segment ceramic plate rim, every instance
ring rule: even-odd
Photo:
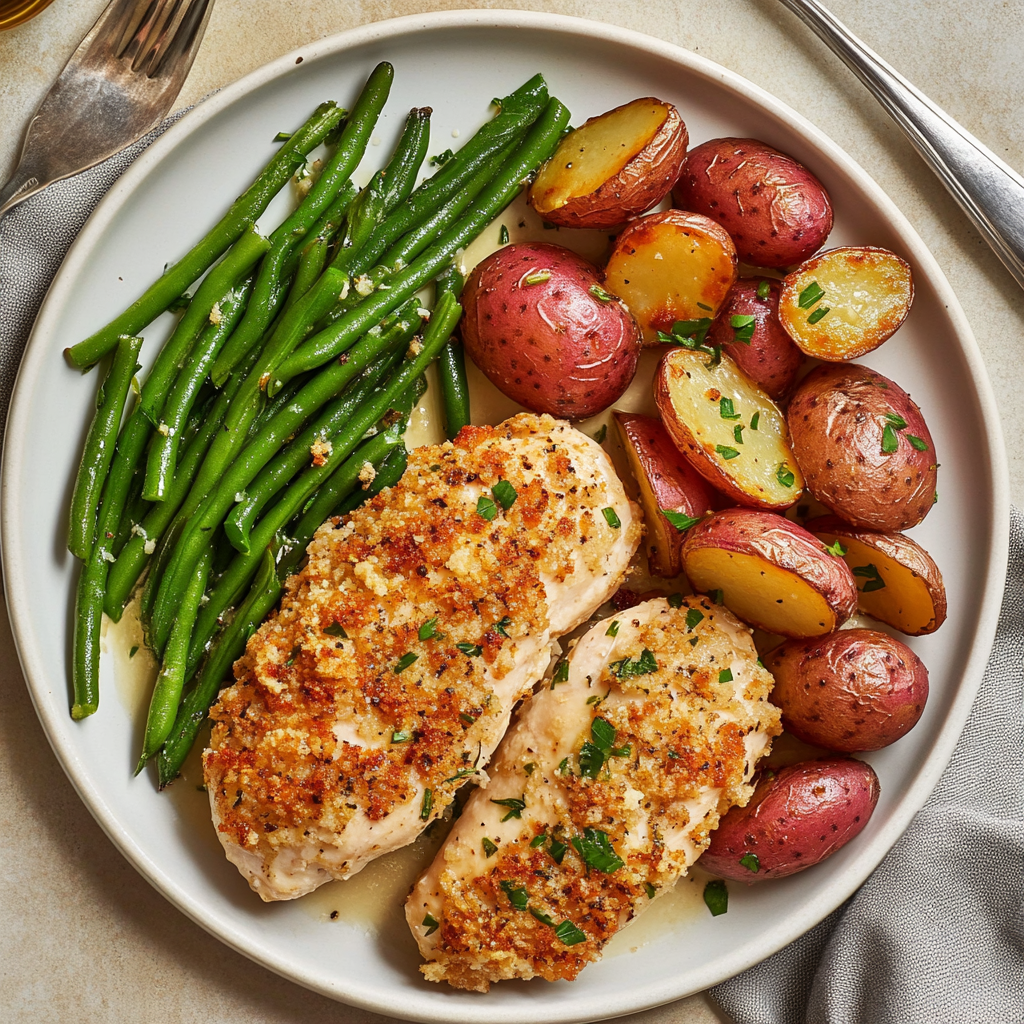
[[[788,122],[846,174],[885,215],[936,290],[967,363],[989,443],[988,471],[992,495],[984,595],[963,679],[928,756],[887,823],[824,891],[767,933],[754,956],[746,943],[730,956],[687,972],[685,985],[676,977],[615,1002],[589,1006],[583,998],[578,1021],[638,1011],[705,989],[767,957],[823,919],[865,880],[923,805],[951,757],[981,681],[998,621],[1008,547],[1009,507],[1007,463],[994,398],[978,346],[956,296],[931,253],[902,213],[866,172],[818,128],[776,98],[735,73],[681,47],[619,26],[561,15],[501,10],[463,10],[412,15],[350,29],[291,51],[204,99],[153,143],[112,186],[81,231],[50,288],[28,344],[9,413],[0,500],[5,588],[15,641],[33,702],[51,746],[75,789],[115,846],[157,890],[191,919],[232,948],[293,981],[331,997],[381,1013],[421,1020],[512,1021],[493,1004],[481,1002],[478,1016],[452,1006],[450,1015],[416,1009],[415,1000],[382,998],[368,1000],[276,963],[270,951],[246,948],[227,921],[212,920],[209,911],[169,881],[142,847],[132,841],[107,804],[71,745],[62,743],[55,716],[67,713],[62,701],[47,700],[49,689],[17,600],[28,580],[16,541],[21,438],[31,393],[24,381],[35,379],[45,350],[43,342],[61,313],[72,284],[97,239],[158,162],[208,120],[255,89],[294,70],[297,56],[310,63],[331,58],[346,50],[414,32],[472,28],[537,30],[590,39],[656,54]],[[558,1018],[567,1021],[563,1006]]]

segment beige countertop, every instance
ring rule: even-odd
[[[317,1019],[369,1024],[385,1018],[337,1004],[282,980],[220,944],[163,900],[114,849],[76,796],[50,750],[30,704],[5,616],[0,617],[0,853],[7,880],[0,894],[0,932],[5,939],[0,984],[0,1018],[13,1023],[74,1019],[91,1022],[296,1022]],[[1024,408],[1019,400],[1024,307],[1020,290],[891,122],[846,69],[775,0],[665,0],[486,2],[420,0],[350,3],[328,0],[217,0],[205,42],[181,97],[183,106],[303,43],[374,20],[431,10],[508,7],[589,17],[643,31],[693,50],[750,79],[799,111],[844,147],[889,194],[929,245],[967,313],[989,368],[1009,448],[1011,496],[1024,505],[1024,457],[1016,440],[1024,433]],[[908,0],[829,0],[833,12],[920,88],[1013,166],[1024,169],[1024,124],[1020,86],[1024,61],[1024,6],[1011,0]],[[34,21],[0,35],[0,180],[6,179],[31,112],[105,4],[105,0],[57,0]],[[708,1024],[721,1020],[703,995],[630,1017],[638,1024]]]

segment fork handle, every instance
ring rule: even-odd
[[[1024,179],[858,39],[817,0],[780,0],[824,41],[876,97],[945,186],[1018,283],[1024,288]]]
[[[11,177],[0,189],[0,218],[14,206],[43,189],[48,182],[47,176],[21,161],[18,165]]]

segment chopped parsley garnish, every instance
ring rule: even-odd
[[[649,882],[645,882],[644,885],[645,892],[649,900],[653,900],[656,894],[656,888],[653,884]]]
[[[734,427],[734,438],[737,443],[741,444],[743,443],[742,432],[744,428],[742,424],[736,424]]]
[[[584,777],[595,779],[610,758],[630,757],[631,745],[615,747],[616,729],[602,717],[595,717],[591,726],[591,740],[584,741],[579,756],[580,771]]]
[[[624,862],[615,851],[607,834],[600,830],[592,828],[585,828],[582,836],[574,836],[571,840],[571,844],[583,860],[587,867],[592,868],[606,874],[611,874],[624,866]]]
[[[568,757],[564,757],[558,766],[556,770],[561,774],[565,774],[568,769]]]
[[[561,865],[568,847],[559,840],[552,838],[548,848],[548,853],[557,865]]]
[[[847,552],[843,547],[840,541],[837,539],[832,545],[826,545],[826,550],[832,555],[836,557],[844,557]]]
[[[507,821],[512,818],[521,819],[521,815],[526,806],[525,798],[517,798],[491,799],[491,803],[508,808],[506,815],[500,820]]]
[[[511,483],[503,479],[499,480],[492,489],[493,496],[506,512],[517,500],[517,492]]]
[[[733,681],[734,677],[732,671],[726,668],[719,671],[718,682],[722,684]]]
[[[719,444],[715,448],[716,453],[723,457],[727,461],[739,456],[740,452],[736,449],[731,447]]]
[[[740,414],[735,412],[733,399],[723,396],[719,400],[720,410],[720,415],[722,419],[731,420],[740,419]]]
[[[292,666],[301,654],[301,647],[297,645],[292,648],[289,658],[285,663],[286,666]]]
[[[425,641],[430,639],[437,635],[437,630],[438,616],[434,616],[425,622],[419,627],[418,636],[419,640]]]
[[[755,431],[758,430],[759,418],[759,410],[752,415],[750,423],[750,429]]]
[[[573,923],[568,920],[563,920],[555,929],[555,935],[564,945],[571,946],[586,941],[587,935]]]
[[[459,715],[460,720],[467,725],[474,725],[477,719],[473,716],[465,712],[461,712]]]
[[[739,859],[739,864],[753,873],[759,872],[759,860],[756,854],[752,852],[747,852]]]
[[[529,275],[524,278],[524,284],[530,286],[546,282],[551,278],[551,271],[545,269]]]
[[[528,905],[528,894],[526,888],[521,886],[516,886],[511,880],[500,880],[500,887],[508,897],[510,902],[515,909],[522,910],[526,910]]]
[[[528,906],[528,910],[533,917],[547,926],[554,927],[554,921],[549,915],[538,909],[532,906]]]
[[[614,620],[608,628],[605,635],[614,637],[617,636],[619,629],[619,620]]]
[[[691,637],[688,642],[692,646],[696,646],[699,641],[699,637]]]
[[[139,649],[139,645],[133,645],[130,650],[129,655],[129,659],[133,658],[137,653]]]
[[[569,671],[569,664],[567,659],[563,659],[558,664],[552,678],[550,689],[554,689],[556,685],[563,683],[568,681]]]
[[[497,514],[497,508],[493,500],[482,494],[478,499],[476,510],[477,514],[489,521],[493,521]]]
[[[733,315],[730,320],[730,325],[734,331],[734,340],[749,345],[751,341],[756,324],[756,318],[752,315]]]
[[[479,657],[482,653],[482,646],[466,642],[461,643],[456,643],[456,649],[470,657]]]
[[[766,279],[759,281],[757,289],[757,298],[763,300],[767,299],[770,293],[770,282]]]
[[[545,833],[541,833],[533,838],[529,844],[531,848],[537,848],[541,846],[546,842],[548,837]]]
[[[424,790],[420,815],[420,820],[427,820],[431,813],[433,802],[433,792],[430,788]]]
[[[859,589],[863,593],[868,593],[882,589],[886,586],[885,582],[882,578],[877,568],[874,564],[868,564],[866,565],[853,567],[852,571],[854,576],[867,580],[864,586]]]
[[[928,451],[930,446],[920,437],[914,435],[906,434],[907,439],[914,449],[921,452]]]
[[[593,439],[599,444],[603,444],[607,435],[607,424],[602,424],[600,428],[593,434]]]
[[[612,301],[613,296],[596,283],[587,290],[591,295],[600,301],[606,303]]]
[[[795,482],[795,475],[789,468],[785,462],[781,462],[776,471],[776,478],[781,485],[785,487],[792,487]]]
[[[334,622],[324,628],[323,633],[343,639],[348,639],[348,635],[343,626],[338,622]]]
[[[630,678],[651,673],[657,671],[658,665],[653,653],[645,647],[641,654],[635,659],[624,658],[609,665],[610,671],[619,679]]]
[[[713,603],[720,605],[724,603],[724,593],[722,589],[715,589],[709,593],[709,597]]]
[[[906,428],[907,424],[906,420],[897,414],[890,412],[886,414],[886,421],[890,424],[897,430],[901,430]]]
[[[291,139],[293,133],[284,131],[281,131],[276,134],[273,139],[274,142],[285,142]]]
[[[598,695],[592,695],[587,699],[586,704],[596,706],[603,702],[607,695],[606,693],[604,696]]]
[[[393,731],[391,738],[391,744],[399,744],[409,742],[413,740],[413,735],[412,731],[401,730],[397,731]]]
[[[524,765],[524,769],[525,773],[529,776],[535,771],[537,766],[535,762],[529,762]]]
[[[799,307],[803,309],[809,309],[817,303],[825,294],[816,281],[813,281],[805,288],[800,293],[798,300]]]
[[[820,306],[809,315],[807,319],[808,324],[813,325],[815,324],[825,317],[830,311],[830,307],[826,306]]]
[[[506,638],[510,638],[506,628],[511,625],[512,621],[510,617],[506,615],[500,620],[494,623],[493,626],[494,630],[502,636]]]
[[[710,318],[705,317],[697,319],[682,321],[676,321],[672,326],[670,334],[659,332],[659,339],[664,343],[674,344],[693,349],[703,349],[706,336],[713,322]]]
[[[444,780],[443,779],[443,784],[454,781],[458,781],[468,777],[477,773],[478,769],[474,766],[470,766],[459,770],[452,776]]]
[[[678,609],[682,607],[683,599],[682,593],[676,592],[671,594],[666,598],[671,608]]]
[[[440,167],[446,164],[454,157],[454,153],[450,148],[441,153],[431,157],[429,160],[430,165]]]
[[[431,914],[427,913],[422,922],[422,926],[427,928],[425,935],[429,936],[439,928],[439,923]]]
[[[498,848],[494,842],[485,836],[482,840],[482,847],[486,858],[489,858],[497,852]]]
[[[704,902],[713,916],[719,916],[726,913],[728,909],[728,891],[724,880],[710,880],[705,886],[703,894]]]
[[[602,514],[610,527],[614,529],[619,529],[621,526],[621,522],[613,507],[606,507],[602,509]]]
[[[419,655],[413,652],[406,652],[393,667],[393,674],[399,674],[419,659]]]
[[[679,532],[684,532],[701,521],[700,517],[692,517],[680,512],[663,509],[660,509],[662,513],[672,526],[676,528]]]
[[[687,612],[686,623],[688,631],[692,631],[705,617],[703,613],[698,609],[692,608]]]
[[[884,428],[882,435],[881,446],[882,452],[888,454],[894,453],[898,447],[898,435],[892,424],[887,424]]]
[[[697,307],[708,312],[713,312],[712,307],[700,302],[697,303]]]
[[[500,229],[499,238],[499,244],[506,245],[509,243],[509,233],[506,225],[502,224]]]

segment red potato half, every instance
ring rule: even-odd
[[[685,517],[683,521],[702,518],[712,510],[722,507],[723,499],[693,468],[675,446],[659,420],[645,415],[615,412],[614,416],[638,489],[646,527],[646,540],[649,568],[653,575],[669,578],[677,576],[682,572],[681,549],[686,530],[672,524],[663,512]]]
[[[801,381],[790,399],[787,415],[793,451],[810,493],[831,511],[853,525],[882,532],[899,532],[921,522],[934,504],[938,469],[934,445],[920,409],[894,381],[862,365],[832,365],[819,365]]]
[[[679,174],[689,141],[686,127],[674,105],[649,97],[632,101],[591,119],[562,139],[554,155],[543,165],[529,191],[528,202],[544,220],[560,226],[580,228],[613,228],[658,204],[669,193]]]
[[[485,258],[472,272],[463,291],[462,337],[467,351],[490,381],[504,394],[531,410],[573,420],[584,419],[608,407],[622,395],[634,377],[641,345],[639,329],[627,310],[599,286],[597,268],[573,252],[550,244],[524,243],[507,246]]]
[[[707,352],[680,348],[669,349],[660,362],[654,381],[654,397],[664,424],[673,441],[706,480],[738,504],[771,509],[786,509],[797,501],[803,489],[803,480],[790,444],[785,418],[771,399],[746,376],[726,354],[716,363]]]
[[[817,637],[831,632],[848,619],[856,607],[857,592],[854,578],[843,560],[830,554],[820,540],[802,527],[778,515],[753,509],[737,508],[717,512],[689,530],[682,546],[683,569],[695,590],[703,593],[722,592],[722,603],[749,625],[786,637]]]
[[[721,877],[750,883],[785,877],[816,865],[838,851],[865,828],[876,806],[880,792],[879,779],[869,764],[849,757],[834,757],[802,762],[762,776],[748,805],[733,808],[723,816],[699,862],[702,868]]]
[[[861,356],[880,346],[900,327],[910,310],[915,292],[909,264],[888,250],[870,247],[843,247],[814,256],[785,278],[778,306],[779,321],[798,347],[808,355],[825,361],[844,362]]]
[[[806,358],[779,321],[778,310],[781,282],[770,278],[748,278],[738,280],[733,286],[707,335],[707,344],[720,347],[736,362],[737,366],[774,400],[785,398],[795,385]]]
[[[713,317],[736,279],[738,262],[732,239],[715,221],[701,215],[672,210],[639,218],[622,231],[605,266],[605,288],[623,300],[640,325],[646,345],[658,343],[658,332],[670,332],[674,322]]]
[[[724,138],[707,141],[689,151],[672,197],[676,206],[714,218],[731,234],[741,259],[757,266],[779,268],[795,265],[820,249],[833,227],[833,211],[827,192],[811,171],[790,157],[760,141],[750,139]]]
[[[818,639],[788,640],[765,656],[765,664],[776,680],[771,700],[782,711],[784,728],[801,740],[834,751],[847,753],[876,750],[891,744],[911,730],[922,715],[929,692],[928,673],[923,663],[904,643],[884,633],[867,629],[848,629]]]

